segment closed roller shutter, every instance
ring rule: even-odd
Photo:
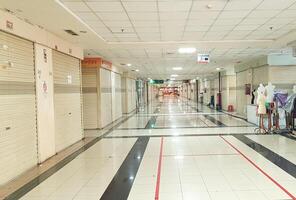
[[[98,128],[98,103],[97,82],[97,68],[84,68],[86,67],[82,68],[82,83],[83,89],[82,87],[83,95],[83,114],[84,128],[87,129],[94,129]]]
[[[121,78],[120,74],[119,74],[112,72],[111,71],[112,79],[112,115],[113,121],[117,120],[118,119],[122,116],[122,110],[121,93]]]
[[[33,43],[0,31],[0,45],[6,45],[9,47],[5,50],[2,46],[0,48],[0,178],[0,185],[6,182],[25,171],[37,164],[37,144],[36,121],[35,90],[34,58]],[[9,67],[4,63],[10,61],[14,64]]]
[[[80,140],[83,138],[83,134],[81,122],[81,100],[80,67],[80,60],[56,51],[53,51],[53,65],[54,87],[54,96],[55,118],[55,129],[56,151],[58,152]]]
[[[110,124],[112,121],[112,103],[111,78],[111,72],[102,68],[100,70],[100,82],[101,100],[100,110],[101,114],[101,128],[106,126]]]

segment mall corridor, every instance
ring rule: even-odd
[[[42,180],[41,184],[33,181],[22,189],[29,192],[20,199],[27,200],[34,200],[73,199],[77,200],[118,199],[141,200],[151,199],[172,200],[211,200],[221,199],[230,200],[248,200],[295,199],[296,189],[295,169],[296,155],[294,150],[296,141],[280,135],[262,135],[254,134],[254,125],[243,120],[192,102],[178,97],[165,97],[156,100],[148,107],[139,112],[128,115],[123,120],[112,127],[103,131],[86,131],[87,136],[95,140],[86,148],[79,151],[76,156],[71,156],[57,168],[48,170],[50,176],[45,178],[41,175],[38,179]],[[280,144],[286,144],[283,149]]]
[[[296,0],[0,0],[0,200],[248,200],[296,200]]]

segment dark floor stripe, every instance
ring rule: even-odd
[[[154,129],[156,122],[157,116],[151,116],[150,120],[148,121],[144,129]],[[160,108],[161,104],[159,104],[157,108],[154,110],[154,114],[156,114],[160,112]]]
[[[147,145],[149,141],[149,137],[139,137],[122,164],[109,185],[105,191],[101,198],[101,200],[127,200],[131,189],[138,170],[146,149]]]
[[[146,125],[144,129],[154,129],[155,127],[157,116],[152,116]]]
[[[226,136],[243,135],[267,135],[265,134],[248,133],[227,134],[228,133],[224,134],[189,134],[169,135],[141,135],[125,136],[106,136],[105,138],[111,139],[114,138],[137,138],[143,136],[152,137],[190,137],[195,136],[199,137],[208,136]]]
[[[274,152],[260,144],[243,135],[234,135],[235,139],[236,138],[263,156],[270,161],[295,178],[296,178],[296,165],[283,157]]]
[[[256,128],[256,126],[249,125],[233,126],[198,126],[182,127],[157,127],[149,128],[147,125],[143,128],[140,127],[136,128],[117,128],[117,130],[136,130],[153,129],[184,129],[194,128],[196,129],[201,128],[205,129],[203,128],[216,128],[227,127],[231,128],[240,127],[252,127]]]
[[[205,119],[206,118],[215,124],[221,127],[225,127],[226,125],[220,121],[213,117],[208,115],[204,115]]]
[[[20,198],[29,192],[58,171],[62,168],[69,163],[79,155],[94,145],[103,138],[110,134],[114,129],[115,128],[119,126],[133,116],[134,114],[125,118],[113,127],[107,130],[104,134],[99,137],[96,138],[83,146],[53,166],[41,174],[37,177],[28,182],[11,194],[4,198],[4,200],[15,200]]]

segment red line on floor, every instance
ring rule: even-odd
[[[271,181],[277,186],[290,197],[294,200],[296,200],[296,197],[292,194],[286,189],[281,185],[274,179],[269,175],[255,163],[249,158],[244,154],[230,142],[227,140],[222,136],[220,136],[224,141],[234,149],[249,162],[256,168]]]
[[[162,157],[173,157],[177,156],[176,157],[180,156],[187,157],[193,157],[197,156],[195,157],[204,156],[225,156],[234,155],[239,156],[239,154],[237,153],[233,153],[231,154],[199,154],[185,155],[165,155]]]
[[[158,164],[157,179],[155,193],[155,200],[158,200],[159,198],[160,183],[161,171],[162,162],[163,152],[163,136],[161,139],[160,149],[159,160]]]

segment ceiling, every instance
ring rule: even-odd
[[[291,53],[286,44],[296,37],[296,0],[59,0],[42,0],[42,4],[36,0],[26,0],[26,4],[15,0],[0,0],[0,4],[10,9],[21,9],[22,13],[16,13],[70,41],[75,42],[84,47],[86,56],[99,55],[108,59],[116,65],[131,63],[131,67],[123,66],[125,70],[139,69],[138,75],[145,77],[164,79],[169,78],[171,74],[178,74],[177,79],[188,79],[206,75],[212,72],[218,67],[229,69],[236,63],[272,53]],[[178,47],[197,47],[197,53],[209,53],[211,62],[207,64],[196,64],[197,54],[178,54]],[[63,32],[66,26],[79,34],[79,36],[70,36]],[[182,71],[173,71],[172,67],[183,67]],[[39,6],[43,7],[42,11],[48,15],[38,12]],[[54,13],[60,13],[60,18],[56,19]],[[79,30],[87,30],[86,34],[80,33]]]

